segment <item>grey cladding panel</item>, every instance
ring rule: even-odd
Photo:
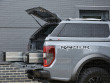
[[[77,17],[78,15],[77,10],[78,12],[77,7],[80,6],[98,6],[96,5],[101,6],[101,5],[103,6],[107,6],[105,5],[109,6],[110,1],[108,0],[104,0],[104,1],[102,0],[98,1],[100,0],[0,0],[0,26],[3,27],[36,27],[36,26],[38,27],[38,25],[35,24],[37,23],[24,11],[27,9],[32,8],[38,6],[44,7],[45,8],[53,12],[54,13],[58,14],[61,18],[62,19],[68,18],[71,17]],[[45,22],[41,21],[39,22],[43,22],[43,23]],[[100,2],[100,5],[99,3]]]
[[[26,51],[26,48],[30,37],[37,29],[38,28],[0,28],[0,51]]]

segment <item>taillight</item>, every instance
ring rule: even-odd
[[[55,58],[55,47],[53,46],[44,46],[43,49],[43,55],[44,67],[49,67],[53,62]]]

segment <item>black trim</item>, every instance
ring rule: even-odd
[[[3,59],[5,62],[6,60],[6,52],[4,52],[2,53]]]
[[[0,65],[8,65],[12,62],[6,62],[6,52],[2,52],[1,55],[3,60],[1,62],[0,60]]]
[[[36,77],[39,79],[50,79],[50,72],[45,70],[36,70],[32,72],[36,75]]]

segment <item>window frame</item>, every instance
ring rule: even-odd
[[[84,18],[84,16],[91,16],[90,19],[92,16],[96,16],[96,17],[100,16],[102,20],[109,20],[109,10],[91,10],[87,9],[89,10],[82,9],[80,10],[79,11],[79,16],[80,18]]]

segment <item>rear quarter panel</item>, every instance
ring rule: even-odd
[[[51,79],[63,80],[67,81],[71,79],[72,74],[77,63],[83,58],[91,54],[102,54],[107,56],[110,57],[110,43],[108,42],[81,42],[65,41],[45,41],[44,45],[48,46],[49,45],[55,46],[55,59],[53,63],[50,67],[45,67],[44,70],[48,70],[49,71],[51,75]]]

